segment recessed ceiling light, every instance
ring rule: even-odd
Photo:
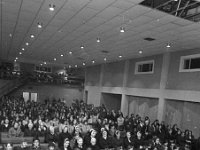
[[[20,56],[22,53],[23,52],[19,52]]]
[[[55,5],[53,4],[49,4],[49,9],[50,11],[54,11],[55,9]]]
[[[71,68],[71,65],[69,65],[69,68]]]
[[[92,61],[93,65],[95,62],[93,59]]]
[[[120,32],[123,33],[125,32],[125,28],[124,27],[120,27]]]
[[[22,48],[22,51],[26,50],[24,49],[26,48]]]
[[[72,53],[70,50],[69,54],[71,55]]]
[[[25,43],[27,47],[29,44],[28,42]]]
[[[38,28],[42,28],[42,23],[38,22],[37,26]]]
[[[14,62],[18,61],[16,60],[15,58]]]
[[[79,66],[75,65],[76,68]]]
[[[62,57],[65,55],[61,54],[61,58]]]
[[[104,58],[104,61],[107,61],[107,58]]]
[[[18,57],[14,58],[17,60],[18,60]]]
[[[44,64],[39,64],[42,66]]]
[[[97,43],[100,43],[100,38],[97,38]]]
[[[81,49],[84,49],[84,46],[82,44]]]
[[[64,32],[62,30],[58,30],[59,34],[60,33]]]
[[[32,38],[36,37],[32,34],[29,36]]]
[[[171,47],[169,43],[168,43],[166,47],[169,48]]]
[[[83,63],[83,66],[85,66],[85,63]]]
[[[54,61],[56,61],[56,58],[54,58]]]
[[[139,54],[142,54],[144,52],[141,50],[140,49]]]
[[[45,65],[48,63],[44,62]]]
[[[12,37],[12,34],[10,32],[9,37]]]
[[[122,55],[117,56],[120,58],[122,58]]]

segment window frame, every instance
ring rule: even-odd
[[[155,61],[153,60],[147,60],[145,61],[140,61],[135,63],[135,73],[136,75],[141,74],[153,74],[154,73],[154,69]],[[139,65],[148,64],[149,64],[152,63],[153,64],[152,69],[152,71],[146,72],[138,72]]]
[[[200,71],[200,68],[196,69],[184,69],[185,61],[186,60],[191,59],[189,60],[193,59],[198,58],[200,59],[200,54],[195,54],[191,55],[181,56],[180,59],[179,72],[196,72]]]

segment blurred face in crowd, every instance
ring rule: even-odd
[[[67,148],[68,147],[70,143],[68,138],[64,140],[64,148]]]
[[[39,140],[34,140],[33,145],[35,147],[39,147]]]
[[[49,150],[54,150],[56,148],[53,146],[49,146]]]
[[[77,142],[79,146],[80,145],[83,145],[83,139],[82,138],[78,138]]]
[[[13,147],[11,143],[7,143],[7,145],[5,147],[6,150],[13,150]]]
[[[18,127],[18,123],[16,121],[14,124],[14,128],[17,129]]]
[[[127,138],[130,138],[131,137],[131,133],[129,132],[126,133]]]
[[[97,133],[96,130],[92,130],[91,135],[93,137],[95,137]]]
[[[91,142],[90,140],[91,145],[96,145],[96,138],[91,138]]]
[[[9,121],[6,117],[5,122],[5,124],[9,124]]]

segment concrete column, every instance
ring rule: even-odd
[[[168,52],[164,54],[163,55],[162,71],[161,73],[160,88],[160,93],[158,105],[158,112],[157,117],[159,121],[163,121],[164,120],[165,104],[164,94],[167,83],[168,78],[168,74],[170,62],[170,53]]]
[[[104,73],[103,75],[104,71],[105,64],[102,64],[101,67],[100,73],[99,86],[102,87],[103,81],[103,77]]]
[[[121,107],[121,112],[122,112],[124,116],[129,115],[129,104],[128,97],[124,94],[122,94]]]

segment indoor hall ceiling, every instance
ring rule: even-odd
[[[200,23],[194,22],[171,15],[139,4],[143,0],[0,0],[0,39],[1,43],[0,58],[2,59],[14,61],[17,56],[18,61],[34,63],[38,63],[47,62],[47,64],[65,64],[74,67],[75,65],[82,66],[84,62],[86,66],[96,64],[104,63],[105,61],[110,62],[125,59],[163,53],[167,51],[174,51],[186,49],[200,48]],[[56,10],[52,11],[49,10],[50,5],[54,5]],[[125,29],[124,33],[119,32],[121,27]],[[156,40],[148,41],[143,38],[151,38]],[[42,28],[38,28],[38,23],[42,23]],[[167,44],[170,44],[171,48],[166,48]],[[96,42],[98,37],[101,42]],[[84,46],[83,50],[80,46]]]

